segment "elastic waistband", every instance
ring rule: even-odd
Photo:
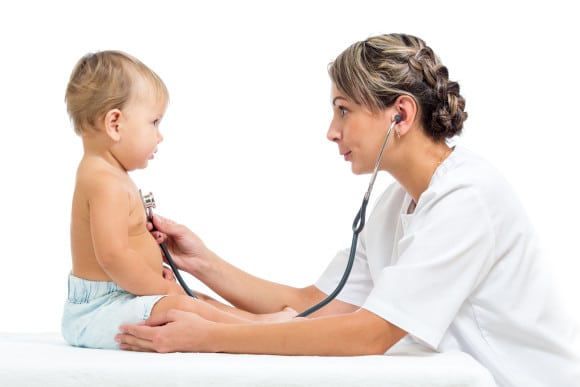
[[[83,279],[70,274],[69,273],[68,282],[68,301],[75,303],[85,303],[93,299],[107,295],[114,292],[127,292],[114,282],[106,281],[95,281]]]

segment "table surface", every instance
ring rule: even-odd
[[[72,386],[121,386],[125,387],[170,386],[326,386],[330,387],[353,386],[441,387],[446,386],[491,387],[496,386],[489,372],[469,355],[461,352],[418,354],[339,357],[255,355],[184,353],[158,354],[81,348],[72,347],[66,344],[59,333],[0,333],[0,386],[20,387],[51,386],[65,387]]]

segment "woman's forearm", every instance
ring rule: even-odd
[[[236,307],[254,313],[270,313],[279,311],[287,307],[297,310],[303,310],[317,300],[317,295],[308,288],[300,289],[268,281],[254,276],[232,265],[210,251],[205,263],[199,270],[192,274],[200,280],[216,293]]]
[[[207,332],[205,350],[212,352],[293,355],[321,355],[337,356],[382,354],[398,341],[405,336],[406,332],[370,312],[362,310],[353,313],[310,319],[299,319],[284,323],[260,325],[238,325],[216,324]]]

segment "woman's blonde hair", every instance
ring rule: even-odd
[[[329,74],[334,85],[351,100],[375,112],[393,105],[400,95],[409,95],[417,102],[422,125],[427,134],[436,141],[460,134],[467,114],[464,110],[466,101],[460,94],[459,83],[449,80],[447,68],[443,65],[430,47],[420,38],[403,34],[387,34],[371,37],[366,40],[354,43],[338,56],[329,66]]]
[[[158,96],[168,99],[168,91],[164,83],[159,76],[140,61],[129,54],[119,51],[101,51],[83,56],[75,65],[66,89],[65,99],[68,113],[73,123],[74,129],[77,134],[81,134],[85,131],[95,127],[99,119],[112,109],[122,109],[132,95],[136,75],[140,75],[151,83]]]

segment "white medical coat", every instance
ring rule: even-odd
[[[397,182],[392,184],[378,200],[359,239],[354,267],[348,282],[338,298],[366,309],[405,330],[411,338],[437,351],[459,350],[469,353],[491,371],[499,386],[580,386],[579,361],[571,344],[576,333],[576,324],[566,317],[555,296],[546,271],[543,267],[534,230],[523,208],[508,183],[491,165],[464,148],[458,146],[436,170],[428,188],[421,196],[413,212],[408,214],[412,199]],[[328,294],[335,288],[344,270],[349,253],[348,249],[338,253],[315,285]]]

